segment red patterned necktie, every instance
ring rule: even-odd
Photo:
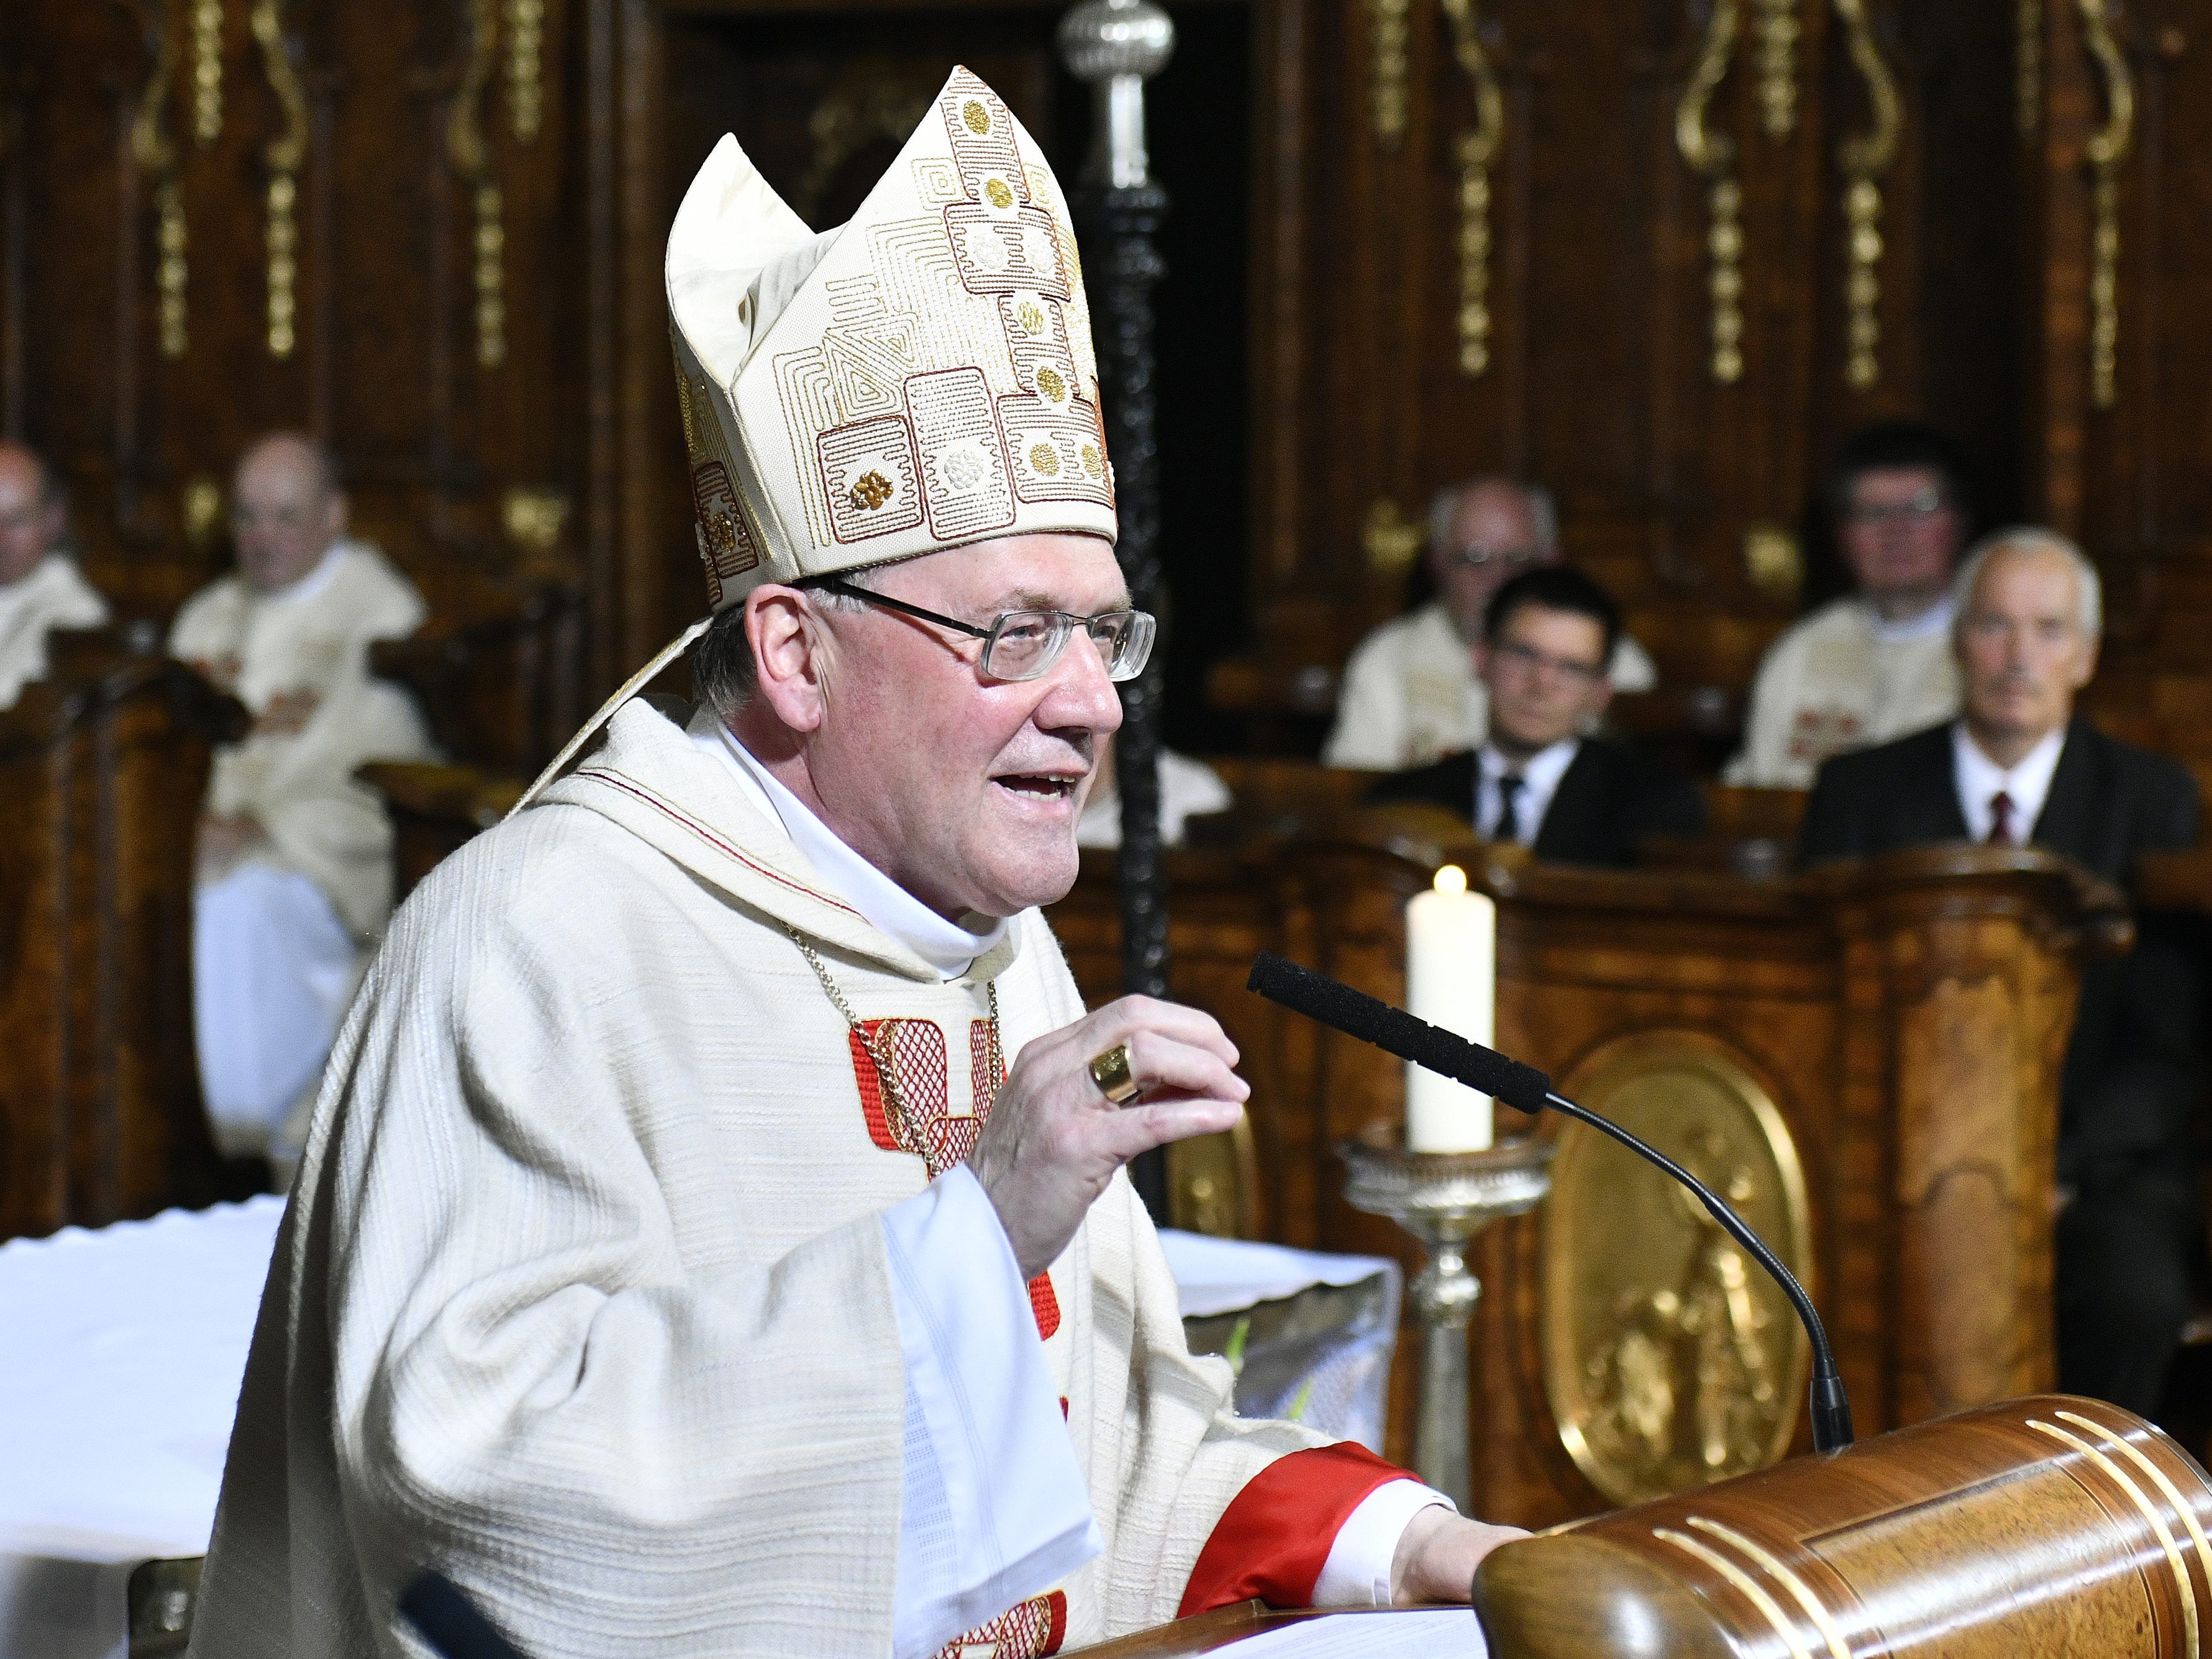
[[[2001,790],[1990,799],[1991,823],[1986,842],[1991,845],[2009,846],[2014,843],[2012,823],[2013,800],[2008,793]]]

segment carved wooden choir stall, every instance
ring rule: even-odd
[[[117,629],[53,636],[51,673],[0,715],[0,1238],[145,1216],[173,1203],[204,1203],[224,1194],[226,1176],[206,1127],[196,1072],[190,988],[194,824],[214,744],[243,736],[246,710],[160,652],[149,631]]]
[[[2051,1205],[2059,1072],[2082,953],[2118,946],[2129,927],[2118,895],[2040,852],[1947,848],[1778,881],[1697,872],[1593,872],[1539,866],[1486,848],[1441,814],[1401,808],[1318,823],[1285,841],[1171,856],[1174,992],[1223,1019],[1254,1087],[1248,1135],[1191,1144],[1170,1163],[1176,1218],[1328,1249],[1411,1253],[1403,1235],[1344,1204],[1336,1147],[1371,1123],[1400,1120],[1404,1069],[1379,1052],[1282,1013],[1242,988],[1255,951],[1269,948],[1393,1001],[1404,1000],[1405,902],[1449,860],[1499,901],[1498,1046],[1552,1073],[1562,1091],[1643,1133],[1731,1199],[1804,1278],[1826,1315],[1863,1433],[2050,1386]],[[1806,1345],[1778,1292],[1664,1180],[1582,1130],[1567,1129],[1546,1207],[1480,1237],[1471,1436],[1476,1504],[1487,1516],[1538,1526],[1763,1466],[1802,1444]],[[1108,859],[1050,915],[1089,997],[1112,994],[1115,942]],[[1412,1363],[1401,1349],[1391,1410],[1395,1455],[1413,1420]]]

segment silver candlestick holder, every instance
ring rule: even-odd
[[[1492,1221],[1531,1211],[1548,1194],[1556,1143],[1530,1135],[1502,1139],[1487,1151],[1458,1153],[1413,1153],[1396,1143],[1395,1125],[1376,1127],[1339,1148],[1347,1168],[1345,1200],[1364,1212],[1389,1218],[1423,1244],[1429,1260],[1411,1286],[1423,1343],[1413,1462],[1422,1479],[1469,1513],[1472,1492],[1468,1431],[1469,1372],[1467,1332],[1481,1287],[1467,1264],[1467,1245]]]

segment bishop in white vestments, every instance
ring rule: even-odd
[[[988,1652],[1028,1659],[1251,1596],[1331,1606],[1466,1596],[1474,1564],[1502,1537],[1371,1454],[1287,1423],[1237,1419],[1227,1365],[1187,1352],[1172,1279],[1121,1164],[1146,1147],[1233,1124],[1246,1091],[1220,1027],[1198,1012],[1134,997],[1087,1014],[1038,906],[1073,882],[1076,817],[1153,624],[1127,607],[1086,314],[1063,201],[1042,156],[989,88],[957,70],[890,171],[847,227],[811,234],[726,137],[680,208],[667,260],[673,344],[712,617],[690,631],[696,708],[618,697],[599,746],[426,880],[397,916],[334,1054],[274,1263],[246,1377],[192,1651],[211,1659],[401,1654],[394,1597],[420,1568],[438,1567],[538,1659]]]
[[[380,801],[352,775],[368,761],[428,759],[434,751],[409,696],[368,672],[368,645],[411,635],[425,614],[419,594],[377,550],[346,536],[346,503],[325,453],[305,438],[280,433],[252,446],[237,470],[233,526],[240,568],[188,600],[173,628],[169,650],[247,706],[254,723],[244,740],[217,750],[199,829],[194,945],[196,1036],[204,1096],[218,1144],[231,1153],[266,1152],[283,1171],[289,1166],[344,1006],[391,908],[391,832]]]
[[[44,677],[47,671],[47,637],[54,629],[95,628],[109,619],[106,601],[89,584],[67,552],[67,506],[60,484],[41,457],[21,446],[0,441],[0,709],[15,705],[24,685]]]

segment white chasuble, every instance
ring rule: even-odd
[[[0,708],[10,707],[19,699],[23,685],[45,677],[48,665],[47,637],[56,629],[97,628],[108,619],[108,606],[69,557],[51,554],[17,581],[0,586]]]
[[[1881,744],[1949,720],[1959,712],[1960,690],[1951,639],[1952,609],[1948,599],[1907,624],[1886,623],[1866,599],[1854,596],[1833,601],[1796,624],[1771,647],[1760,665],[1747,707],[1744,746],[1725,770],[1725,781],[1741,787],[1808,789],[1823,762],[1838,754]]]
[[[631,702],[577,772],[439,867],[398,913],[341,1034],[306,1146],[244,1385],[192,1650],[223,1659],[402,1654],[392,1601],[421,1566],[438,1565],[539,1659],[892,1653],[910,1436],[906,1315],[939,1293],[894,1279],[932,1219],[901,1207],[935,1190],[886,1117],[871,1048],[887,1054],[936,1159],[973,1146],[994,983],[1004,1055],[1081,1016],[1081,1000],[1043,919],[1024,912],[962,977],[951,981],[830,892],[722,763],[644,702]],[[1030,1299],[1045,1373],[1028,1372],[1027,1410],[1058,1408],[1097,1532],[1061,1571],[1072,1526],[1000,1510],[1004,1590],[1024,1597],[977,1634],[1013,1659],[1167,1621],[1191,1593],[1236,1595],[1242,1583],[1216,1523],[1281,1458],[1338,1456],[1303,1427],[1235,1419],[1227,1365],[1187,1352],[1173,1281],[1127,1178],[1118,1175]],[[1351,1447],[1372,1468],[1340,1483],[1291,1595],[1306,1597],[1346,1517],[1399,1473]],[[817,954],[872,1041],[858,1042],[793,939]],[[939,1298],[935,1315],[956,1357],[963,1339]]]
[[[287,588],[259,593],[234,574],[213,583],[185,604],[171,631],[169,651],[244,703],[255,719],[247,737],[216,755],[205,810],[218,817],[251,815],[269,835],[268,858],[315,881],[357,939],[373,938],[391,909],[390,830],[380,801],[353,774],[370,760],[427,760],[435,755],[410,701],[400,690],[370,677],[366,656],[372,641],[409,637],[422,623],[425,607],[412,586],[373,547],[343,540],[331,547],[316,569]]]

